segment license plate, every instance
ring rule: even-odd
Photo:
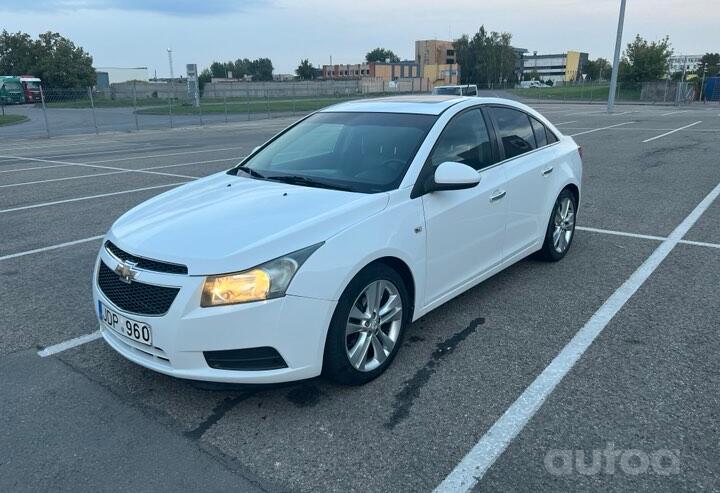
[[[152,346],[152,331],[151,326],[146,323],[127,318],[104,305],[101,301],[98,301],[98,312],[100,320],[105,326],[123,336],[145,345]]]

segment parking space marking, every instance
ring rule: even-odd
[[[228,158],[210,160],[195,162],[156,166],[145,168],[133,169],[117,168],[117,170],[108,172],[57,178],[16,183],[0,185],[0,188],[6,188],[47,183],[81,179],[120,174],[156,170],[174,167],[213,163],[228,161],[232,161],[243,158],[232,157]],[[192,178],[198,178],[185,175],[169,174],[169,176]]]
[[[84,143],[103,144],[111,143],[118,144],[123,143],[122,141],[114,140],[97,141],[90,139],[78,139],[70,141],[65,141],[62,143],[46,143],[47,139],[42,138],[43,141],[37,140],[29,140],[23,141],[29,144],[41,144],[43,149],[46,149],[50,147],[63,147],[72,146]],[[24,150],[28,149],[28,145],[21,146],[0,147],[0,152],[5,152],[15,150]]]
[[[619,236],[659,241],[663,241],[667,240],[667,237],[641,234],[595,228],[590,227],[576,226],[576,230]],[[682,244],[706,247],[720,249],[720,244],[680,239],[678,243]]]
[[[659,116],[667,116],[676,114],[683,113],[687,112],[687,110],[681,110],[679,111],[674,111],[662,114]]]
[[[128,171],[132,172],[150,174],[186,178],[196,178],[196,177],[162,172],[142,170],[138,169],[136,170],[102,165],[85,163],[77,163],[36,158],[24,158],[24,159],[37,162],[42,162],[60,164],[71,166],[75,166],[96,168],[114,170]]]
[[[562,125],[570,124],[575,123],[577,123],[577,121],[568,121],[570,122],[566,122],[554,123],[555,126]]]
[[[72,241],[49,246],[16,253],[3,256],[0,256],[0,261],[21,257],[33,254],[45,252],[66,247],[80,244],[93,241],[100,239],[104,237],[104,235],[99,235],[90,237]]]
[[[181,185],[189,182],[177,182],[168,184],[152,186],[115,192],[74,198],[36,204],[0,210],[0,214],[19,211],[56,205],[81,201],[118,195],[156,189]],[[193,180],[198,178],[192,177]]]
[[[620,236],[652,240],[661,241],[665,241],[668,237],[656,236],[624,232],[621,231],[609,230],[589,227],[577,226],[576,227],[577,230]]]
[[[608,126],[593,129],[578,133],[570,135],[572,137],[591,133],[595,132],[614,128],[622,126],[637,123],[634,121],[630,121],[632,122],[625,122]]]
[[[487,471],[537,412],[555,388],[619,311],[651,275],[720,194],[719,183],[609,298],[603,304],[554,359],[480,439],[476,444],[435,490],[436,493],[470,491],[482,478]]]
[[[645,143],[650,142],[675,133],[682,130],[689,128],[698,124],[702,123],[702,121],[697,121],[693,123],[670,131],[662,134],[642,141],[642,143]]]
[[[84,344],[101,338],[100,330],[74,338],[55,345],[50,346],[36,353],[41,357],[47,357]]]
[[[43,166],[24,168],[5,170],[0,170],[0,173],[6,173],[24,171],[29,171],[39,169],[47,169],[61,167],[74,166],[71,164],[56,164],[58,165],[53,165]]]

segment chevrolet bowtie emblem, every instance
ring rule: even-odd
[[[115,269],[115,273],[117,273],[121,281],[130,284],[135,277],[137,273],[133,268],[137,265],[137,262],[124,261],[119,263]]]

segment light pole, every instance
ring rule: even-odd
[[[617,84],[619,65],[620,52],[622,40],[623,28],[626,4],[626,0],[621,0],[621,1],[615,48],[613,62],[611,79],[608,100],[608,113],[612,113],[614,107],[616,91],[617,91]]]
[[[702,80],[700,88],[699,99],[701,103],[703,100],[703,94],[705,77],[707,72],[707,62],[703,64],[703,73]]]

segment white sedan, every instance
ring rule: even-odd
[[[572,242],[581,186],[581,148],[536,111],[515,101],[472,97],[423,96],[380,99],[342,103],[307,116],[256,149],[233,169],[192,182],[153,198],[126,213],[112,225],[99,252],[93,281],[95,307],[104,339],[121,355],[150,369],[177,377],[218,382],[269,383],[310,378],[322,373],[344,384],[362,384],[380,375],[391,363],[411,322],[531,253],[554,262],[565,256]]]

